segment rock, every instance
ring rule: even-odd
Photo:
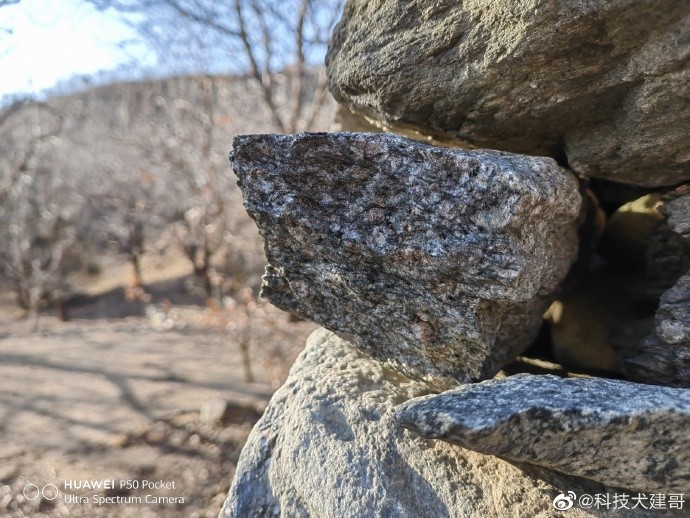
[[[690,491],[690,437],[687,432],[690,422],[690,391],[601,378],[560,378],[553,376],[516,375],[506,379],[465,386],[442,394],[423,397],[404,403],[396,410],[396,419],[404,426],[432,439],[439,438],[475,451],[539,465],[562,472],[637,491],[671,493]]]
[[[626,356],[622,369],[625,374],[634,379],[650,383],[682,387],[690,387],[690,271],[670,289],[662,295],[655,319],[655,328],[634,350],[634,356],[630,350],[625,350]]]
[[[627,290],[630,280],[629,276],[616,274],[607,270],[591,271],[572,291],[563,294],[549,309],[546,315],[550,322],[550,335],[552,351],[555,359],[564,366],[580,369],[591,369],[614,372],[619,371],[615,350],[611,340],[618,325],[622,323],[629,324],[632,319],[632,301]],[[649,330],[649,323],[645,321],[645,326],[629,343],[642,339]]]
[[[229,401],[223,398],[217,397],[213,397],[204,401],[200,408],[200,422],[205,424],[228,423],[233,423],[240,424],[246,422],[256,422],[262,413],[253,405],[244,405]]]
[[[213,424],[222,421],[228,407],[228,403],[224,398],[214,397],[203,402],[200,409],[200,422],[207,424]]]
[[[473,147],[464,142],[449,136],[442,136],[438,135],[436,138],[412,129],[407,129],[398,127],[392,128],[384,123],[376,119],[372,119],[350,111],[346,106],[339,105],[336,114],[335,121],[336,129],[333,131],[350,132],[359,132],[374,133],[389,132],[393,131],[401,136],[442,147],[460,148],[469,149]]]
[[[675,190],[671,193],[667,194],[665,202],[662,206],[661,209],[667,217],[667,223],[673,232],[677,234],[686,240],[690,239],[690,185],[684,185]]]
[[[606,492],[602,486],[586,487],[573,477],[548,483],[505,461],[458,448],[441,441],[428,441],[396,425],[393,418],[393,406],[429,392],[425,385],[406,378],[382,364],[363,355],[358,349],[325,330],[316,330],[309,339],[306,348],[296,362],[285,385],[275,393],[264,415],[252,431],[241,455],[234,480],[221,514],[225,518],[251,516],[274,517],[281,516],[338,518],[379,516],[398,517],[454,517],[553,516],[552,502],[559,492],[554,487],[564,487],[579,492]],[[573,509],[568,516],[605,516],[601,513]]]
[[[658,193],[660,188],[656,187],[648,187],[605,181],[607,180],[590,179],[589,183],[589,187],[595,195],[601,206],[608,215],[612,214],[622,206],[650,194]]]
[[[648,250],[654,234],[665,219],[660,209],[661,200],[659,195],[651,194],[642,197],[621,206],[608,220],[599,244],[598,251],[607,263],[612,266],[618,271],[627,272],[644,271],[647,263]]]
[[[338,131],[347,132],[359,132],[376,133],[384,131],[375,125],[375,121],[371,121],[362,116],[352,112],[344,106],[339,105],[336,114],[335,122],[338,127]]]
[[[423,0],[413,2],[349,0],[331,41],[326,60],[330,90],[336,99],[354,111],[399,127],[416,129],[432,135],[449,135],[482,147],[567,159],[569,166],[582,175],[649,186],[672,185],[690,179],[690,74],[687,57],[690,50],[690,4],[685,0],[668,0],[662,8],[653,0],[538,1],[520,0],[487,3],[483,1],[444,2]]]
[[[278,307],[315,321],[363,349],[367,354],[398,367],[402,373],[441,389],[459,382],[489,378],[531,343],[541,324],[541,316],[577,254],[577,222],[581,201],[576,178],[550,160],[491,151],[465,151],[438,148],[388,134],[339,134],[261,135],[237,137],[234,141],[233,165],[248,213],[255,220],[264,239],[268,264],[261,294]]]
[[[664,194],[660,208],[666,219],[662,224],[657,227],[652,235],[647,252],[647,261],[645,275],[652,281],[657,297],[664,291],[670,288],[690,267],[690,241],[688,231],[690,227],[690,195],[688,191],[690,186],[686,186]]]

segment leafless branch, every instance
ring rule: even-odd
[[[241,0],[235,0],[235,12],[237,16],[239,27],[239,36],[245,51],[251,67],[251,74],[260,86],[262,90],[263,97],[271,112],[271,115],[279,131],[286,132],[286,128],[279,114],[277,106],[273,98],[272,75],[269,67],[270,59],[270,54],[265,55],[265,74],[262,74],[256,55],[256,50],[250,41],[246,26],[246,22],[243,13],[242,4]],[[269,46],[266,42],[264,46]]]
[[[208,46],[206,52],[218,57],[220,48],[225,49],[226,61],[232,70],[243,70],[255,83],[278,132],[293,132],[310,129],[318,118],[323,100],[327,96],[324,83],[314,77],[323,55],[328,36],[342,8],[343,0],[280,0],[235,0],[227,5],[208,0],[93,0],[100,8],[113,7],[128,15],[137,14],[135,27],[149,41],[158,41],[160,54],[169,60],[172,55],[171,49],[178,49],[183,60],[189,58],[189,38],[195,34],[204,34],[197,43]],[[307,95],[315,89],[313,95]]]

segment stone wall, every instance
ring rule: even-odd
[[[471,516],[650,516],[688,516],[690,483],[690,311],[690,155],[690,6],[687,2],[514,0],[503,2],[420,0],[350,0],[334,33],[327,59],[330,89],[343,108],[342,123],[375,124],[385,132],[242,136],[235,139],[232,160],[247,210],[264,238],[267,263],[262,295],[280,308],[321,324],[250,436],[221,516]],[[389,132],[404,131],[412,140]]]

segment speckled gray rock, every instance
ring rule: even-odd
[[[659,306],[654,316],[653,329],[636,347],[621,351],[624,359],[622,372],[634,379],[650,383],[684,387],[690,387],[690,274],[687,270],[690,266],[690,186],[683,186],[665,195],[661,209],[667,219],[656,230],[648,253],[646,275],[659,285],[665,287],[674,282],[660,297]]]
[[[438,395],[428,396],[407,402],[397,409],[396,418],[401,424],[428,438],[439,438],[476,451],[540,465],[563,472],[639,491],[669,493],[690,492],[690,435],[686,432],[690,426],[690,391],[681,389],[598,378],[565,379],[552,376],[517,375],[503,380],[493,380],[467,386]]]
[[[690,186],[685,185],[675,190],[674,195],[664,202],[662,210],[667,217],[667,223],[671,230],[686,240],[690,240]]]
[[[285,385],[276,392],[264,415],[252,431],[241,455],[234,480],[221,514],[225,517],[299,517],[342,518],[381,517],[448,518],[452,517],[483,518],[527,517],[548,518],[553,516],[552,501],[559,492],[555,487],[592,494],[605,492],[607,488],[583,485],[576,478],[558,479],[548,483],[505,461],[459,448],[441,441],[428,441],[396,425],[393,418],[393,407],[407,399],[428,393],[425,385],[408,379],[364,355],[356,348],[324,330],[317,330],[309,339],[305,350],[296,362]],[[574,509],[567,516],[659,516],[653,512],[618,514]]]
[[[663,292],[671,288],[690,267],[690,186],[683,186],[662,196],[659,208],[665,219],[654,229],[649,241],[644,274],[648,281],[657,287],[657,297],[660,297]]]
[[[334,133],[320,134],[240,136],[234,140],[233,165],[248,213],[256,222],[263,237],[268,264],[261,295],[279,307],[321,324],[376,358],[399,368],[404,374],[442,389],[462,381],[488,378],[523,350],[533,339],[541,324],[541,315],[575,257],[577,248],[576,225],[581,201],[576,178],[552,160],[490,151],[446,150],[388,134]]]
[[[690,271],[678,280],[676,284],[662,295],[655,317],[655,330],[634,348],[635,354],[631,356],[630,351],[623,350],[623,354],[628,357],[624,359],[622,369],[625,374],[633,379],[670,386],[690,387]]]
[[[431,134],[451,135],[483,147],[537,155],[566,156],[572,169],[585,175],[650,186],[675,184],[690,178],[690,73],[687,56],[690,51],[690,3],[685,0],[667,0],[661,6],[654,0],[510,0],[488,3],[483,0],[447,1],[349,0],[331,41],[327,61],[330,89],[336,99],[354,111],[393,125],[416,128]]]

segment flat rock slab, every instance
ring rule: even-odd
[[[285,385],[276,392],[264,415],[252,431],[240,457],[236,474],[220,516],[227,517],[317,517],[321,518],[404,517],[426,518],[553,517],[553,501],[563,487],[582,494],[605,493],[607,487],[582,485],[583,480],[571,478],[546,482],[503,460],[459,448],[441,441],[429,441],[396,425],[393,415],[395,405],[428,392],[426,385],[400,376],[397,372],[366,356],[357,348],[324,330],[316,330],[307,342],[307,346],[296,362]],[[630,510],[626,514],[603,510],[573,508],[567,517],[604,516],[646,517],[668,514],[660,511]]]
[[[234,141],[233,164],[249,215],[255,220],[264,239],[268,264],[261,294],[277,306],[319,323],[378,359],[397,367],[406,375],[442,389],[459,382],[489,378],[531,343],[541,324],[541,315],[577,254],[576,230],[581,201],[576,177],[550,159],[487,151],[467,151],[438,148],[389,134],[332,133],[320,134],[238,136]]]
[[[349,0],[331,41],[327,60],[329,87],[335,98],[354,111],[394,126],[416,129],[431,135],[452,136],[482,147],[532,154],[566,157],[570,166],[580,174],[622,182],[652,186],[671,185],[690,179],[690,73],[688,57],[690,50],[690,3],[686,0],[666,0],[662,6],[655,0],[508,0],[488,3],[484,0],[448,1]]]
[[[536,464],[570,474],[637,491],[689,494],[690,487],[690,390],[649,385],[599,378],[579,378],[566,379],[553,376],[516,375],[502,380],[494,380],[467,386],[438,395],[422,397],[400,405],[395,413],[398,422],[428,438],[441,439],[473,450],[514,460]]]

